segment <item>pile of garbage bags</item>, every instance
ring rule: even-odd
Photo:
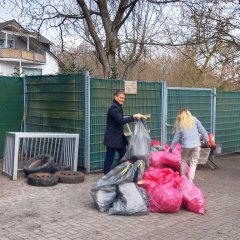
[[[117,166],[108,173],[98,180],[91,190],[90,193],[96,205],[100,212],[104,212],[108,211],[109,214],[122,215],[141,215],[148,214],[148,197],[147,193],[144,189],[137,186],[137,183],[143,176],[145,166],[144,161],[140,160],[133,163],[128,161],[124,162]]]
[[[138,121],[135,126],[134,134],[131,137],[129,146],[123,159],[125,160],[113,169],[107,174],[102,177],[95,183],[90,192],[94,202],[99,211],[117,215],[144,215],[150,212],[159,213],[172,213],[177,212],[183,207],[192,212],[204,214],[205,210],[205,201],[204,196],[200,189],[193,183],[189,181],[188,177],[189,171],[189,166],[187,166],[186,176],[180,176],[181,150],[181,144],[177,145],[172,153],[169,152],[169,146],[162,147],[160,142],[151,139],[147,130],[142,121]],[[141,138],[135,136],[140,134]]]
[[[162,213],[167,212],[177,212],[183,207],[190,211],[197,213],[204,214],[205,210],[205,201],[204,196],[200,189],[193,183],[189,181],[188,177],[189,171],[189,166],[187,166],[186,176],[180,176],[181,150],[181,146],[179,143],[171,154],[169,151],[169,146],[165,146],[165,148],[160,150],[156,149],[158,145],[160,148],[160,143],[155,141],[151,143],[153,144],[152,150],[150,154],[150,166],[144,171],[143,180],[138,182],[138,185],[142,187],[147,191],[149,198],[149,211]]]

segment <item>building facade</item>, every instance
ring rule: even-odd
[[[35,75],[39,75],[58,74],[59,70],[59,61],[57,57],[50,51],[51,43],[48,39],[37,33],[30,32],[25,29],[19,24],[15,20],[11,20],[1,23],[0,24],[0,75],[5,76],[14,76]]]

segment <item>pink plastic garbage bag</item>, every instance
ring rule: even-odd
[[[161,213],[171,213],[178,212],[180,209],[182,201],[182,195],[179,191],[174,188],[172,183],[168,183],[170,184],[160,185],[156,186],[156,187],[149,198],[149,210],[150,212]]]
[[[163,164],[165,157],[166,152],[164,151],[155,151],[157,152],[152,152],[150,155],[150,166],[152,166],[156,168],[163,168],[164,164]]]
[[[197,213],[204,214],[205,210],[205,201],[204,196],[202,192],[195,184],[190,182],[188,178],[184,176],[181,176],[180,179],[178,188],[179,190],[182,194],[182,202],[184,206],[185,206],[187,210]]]
[[[147,192],[149,196],[151,195],[153,191],[156,187],[158,184],[156,181],[151,180],[147,179],[144,179],[138,182],[138,186],[144,188]]]
[[[143,179],[147,179],[158,182],[158,184],[162,185],[167,183],[171,181],[173,179],[174,175],[174,171],[172,169],[168,168],[165,168],[163,169],[147,170],[144,172]]]
[[[160,146],[161,144],[161,142],[157,140],[152,140],[150,144],[150,146],[157,146],[155,145]]]
[[[178,171],[180,174],[181,162],[181,146],[182,145],[178,144],[177,145],[171,154],[169,151],[170,150],[166,150],[165,157],[161,159],[161,163],[166,165],[170,167],[175,171]],[[190,169],[188,165],[186,167],[186,174],[185,174],[188,178],[190,170]],[[165,148],[167,149],[169,149],[169,146],[166,145]]]
[[[164,158],[163,160],[162,158],[162,163],[172,167],[173,168],[177,170],[181,169],[180,168],[181,156],[180,154],[175,152],[174,150],[172,153],[168,152],[165,153]]]

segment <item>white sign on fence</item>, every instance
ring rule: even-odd
[[[137,94],[137,81],[126,81],[125,80],[124,87],[125,94]]]

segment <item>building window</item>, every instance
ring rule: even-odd
[[[7,48],[14,48],[14,44],[15,46],[14,42],[15,44],[14,40],[8,40],[8,44]]]
[[[15,41],[13,39],[9,39],[11,40],[8,40],[7,48],[14,48],[15,46]],[[5,48],[5,39],[0,39],[0,48]]]
[[[4,39],[0,39],[0,48],[4,48],[5,46],[5,40]]]

